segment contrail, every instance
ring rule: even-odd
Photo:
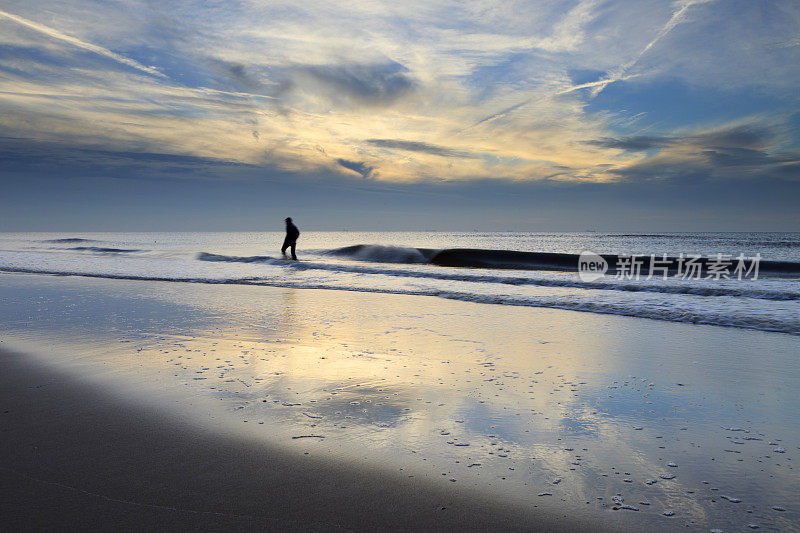
[[[534,99],[529,99],[509,107],[499,112],[484,118],[470,126],[468,129],[475,126],[501,118],[505,116],[509,113],[531,102]]]
[[[659,40],[667,34],[679,24],[680,20],[688,9],[693,5],[704,3],[706,3],[713,0],[690,0],[685,3],[676,11],[675,11],[670,19],[662,28],[653,40],[642,50],[634,61],[634,63],[645,53]]]
[[[488,116],[461,130],[458,133],[465,131],[485,123],[491,122],[504,117],[517,109],[534,102],[540,102],[552,97],[567,94],[585,88],[590,88],[603,87],[613,81],[623,81],[639,76],[637,75],[630,75],[617,78],[613,80],[602,80],[575,85],[569,87],[565,89],[556,92],[551,95],[544,96],[537,98],[530,98],[511,106],[496,113]]]
[[[125,57],[110,50],[94,44],[86,42],[49,27],[4,11],[0,10],[0,17],[4,17],[24,26],[44,34],[52,38],[60,40],[81,48],[109,58],[120,63],[136,69],[151,75],[167,78],[163,73],[159,72],[156,68],[146,66],[132,59]]]
[[[624,81],[640,76],[637,74],[633,74],[635,75],[620,76],[610,79],[605,79],[572,86],[555,93],[555,95],[561,95],[570,93],[583,88],[593,88],[602,90],[605,86],[612,82],[619,81]]]
[[[596,97],[608,84],[626,79],[624,76],[627,70],[634,66],[642,57],[649,50],[660,40],[670,32],[680,23],[683,16],[690,7],[697,4],[709,2],[714,0],[687,0],[680,8],[675,11],[665,25],[659,31],[656,35],[637,55],[634,59],[627,63],[622,65],[617,69],[616,73],[603,80],[599,81],[597,86],[590,93],[592,97]]]
[[[643,55],[680,23],[683,16],[690,7],[697,4],[710,2],[715,0],[688,0],[675,11],[667,22],[650,42],[638,53],[634,59],[618,67],[614,73],[601,80],[571,86],[555,93],[554,96],[566,94],[580,89],[591,88],[590,94],[593,99],[609,84],[630,79],[639,75],[626,75],[627,71],[639,61]],[[509,107],[492,115],[486,117],[459,131],[459,133],[506,116],[517,109],[534,101],[539,101],[548,97],[544,97],[537,99],[531,98]]]

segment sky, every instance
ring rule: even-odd
[[[0,231],[138,231],[281,230],[283,217],[291,215],[302,229],[489,231],[800,231],[800,4],[795,0],[575,0],[474,1],[168,0],[0,0]]]

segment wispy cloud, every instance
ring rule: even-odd
[[[663,148],[675,142],[676,138],[649,136],[633,136],[625,138],[613,138],[607,137],[599,139],[585,141],[586,144],[600,147],[630,151],[644,151]]]
[[[415,152],[420,152],[444,157],[461,158],[475,158],[475,155],[467,151],[459,150],[423,142],[392,139],[369,139],[365,141],[371,145],[383,148],[394,149]]]
[[[0,17],[13,21],[27,28],[34,30],[51,38],[59,40],[79,48],[95,53],[113,60],[121,64],[154,76],[165,78],[166,76],[155,67],[151,66],[146,66],[134,60],[114,52],[108,49],[73,37],[50,27],[5,11],[0,10]]]
[[[281,69],[287,78],[283,83],[279,93],[283,95],[299,92],[311,93],[316,96],[324,97],[333,103],[360,106],[385,105],[391,103],[412,91],[415,85],[406,68],[394,61],[387,61],[382,63],[368,64],[302,65]]]

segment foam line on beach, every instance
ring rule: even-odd
[[[357,292],[430,296],[475,303],[559,309],[698,324],[724,326],[800,335],[800,319],[795,318],[778,320],[774,317],[743,314],[733,316],[706,310],[701,313],[691,309],[674,306],[649,307],[634,303],[598,301],[586,298],[566,298],[548,295],[538,296],[524,296],[481,294],[431,288],[406,288],[364,287],[283,280],[272,280],[255,277],[241,278],[177,278],[153,276],[66,272],[45,272],[29,269],[2,267],[0,272],[76,276],[109,279],[216,284],[248,285],[303,289],[343,290]]]

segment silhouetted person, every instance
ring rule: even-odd
[[[296,251],[296,242],[300,234],[300,232],[290,217],[285,218],[286,228],[286,236],[281,251],[285,257],[287,248],[291,248],[292,259],[297,260]]]

